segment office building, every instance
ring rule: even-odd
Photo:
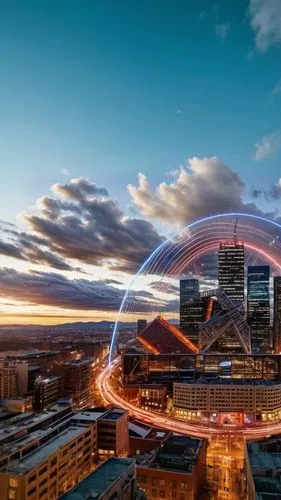
[[[191,299],[180,306],[180,331],[185,335],[196,345],[198,345],[198,333],[199,325],[205,320],[204,315],[203,298],[195,298]]]
[[[147,325],[147,320],[145,319],[138,319],[137,324],[137,332],[138,336],[146,327]]]
[[[60,421],[55,425],[43,431],[38,431],[21,440],[16,451],[16,444],[9,448],[11,452],[17,452],[14,459],[5,458],[6,463],[0,466],[0,484],[1,500],[33,500],[37,499],[44,500],[54,500],[76,484],[92,471],[97,459],[97,428],[95,415],[81,414],[78,422],[71,419],[63,422]]]
[[[242,242],[232,241],[227,242],[221,242],[219,246],[218,261],[218,283],[219,285],[233,302],[244,302],[244,245]]]
[[[71,397],[75,408],[82,408],[87,406],[92,403],[91,389],[93,380],[92,379],[93,368],[92,370],[92,359],[81,359],[72,361],[62,366],[60,372],[62,377],[63,395]]]
[[[279,435],[275,437],[269,437],[261,440],[248,442],[245,446],[245,461],[246,483],[246,489],[244,497],[250,500],[276,500],[281,498],[281,484],[280,480],[281,458],[280,450],[281,448],[281,440]]]
[[[173,398],[174,412],[177,417],[185,420],[200,421],[208,421],[220,424],[230,424],[241,425],[259,422],[272,422],[281,420],[281,383],[273,380],[261,380],[221,378],[217,379],[197,379],[182,383],[177,382],[173,384]]]
[[[115,498],[122,500],[136,499],[136,474],[134,459],[111,457],[104,462],[94,471],[90,474],[73,489],[62,496],[61,499],[66,500],[90,499],[101,500],[107,500]]]
[[[18,375],[14,366],[10,365],[9,361],[4,360],[0,360],[0,399],[4,399],[16,397],[18,394]]]
[[[198,279],[181,279],[180,282],[180,307],[184,304],[185,304],[189,301],[199,297],[199,283]]]
[[[270,349],[270,304],[269,285],[270,271],[269,266],[248,266],[247,283],[247,321],[251,328],[252,351],[265,352]]]
[[[273,298],[274,302],[273,309],[273,344],[274,352],[278,354],[281,352],[281,276],[276,276],[278,277],[274,277],[274,294]]]
[[[174,435],[167,439],[163,446],[155,453],[148,457],[147,453],[144,455],[136,455],[137,469],[137,480],[138,484],[145,492],[148,498],[171,498],[177,500],[194,500],[198,498],[204,485],[206,468],[206,444],[205,440],[179,435]]]
[[[128,419],[128,411],[121,409],[115,408],[112,410],[107,412],[103,415],[100,415],[98,419],[98,452],[99,456],[104,457],[112,456],[113,455],[121,457],[127,457],[129,452],[129,442]]]
[[[59,379],[57,376],[43,377],[39,376],[35,382],[34,395],[34,404],[33,406],[34,410],[40,412],[47,409],[51,406],[58,400],[59,394]]]

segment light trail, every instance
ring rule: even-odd
[[[233,219],[239,218],[237,241],[243,241],[246,249],[268,261],[279,274],[281,270],[281,226],[278,222],[267,219],[261,216],[242,213],[231,213],[210,216],[196,221],[174,233],[158,247],[154,251],[142,265],[131,281],[122,301],[114,327],[110,349],[109,364],[112,363],[117,341],[118,323],[123,313],[134,312],[134,301],[138,293],[136,286],[139,277],[157,275],[163,279],[167,278],[178,279],[187,266],[193,266],[198,258],[217,249],[220,241],[233,240]],[[145,313],[153,313],[155,308],[154,301]]]
[[[108,364],[99,374],[96,380],[96,384],[103,401],[107,404],[113,404],[127,410],[131,416],[143,422],[156,427],[160,427],[174,432],[186,434],[208,439],[212,436],[239,435],[248,440],[259,439],[281,433],[281,423],[269,424],[260,424],[254,427],[242,427],[238,426],[224,427],[212,427],[211,424],[202,424],[188,423],[158,414],[157,415],[141,408],[125,400],[111,387],[110,382],[111,368]],[[112,368],[118,368],[121,360],[117,359],[112,362]]]

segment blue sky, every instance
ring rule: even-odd
[[[0,219],[15,223],[26,231],[26,221],[18,220],[17,215],[22,212],[34,213],[37,199],[51,193],[50,188],[55,183],[70,183],[71,178],[83,177],[108,191],[125,215],[147,218],[160,232],[170,219],[155,214],[155,196],[132,190],[128,192],[127,185],[139,186],[137,176],[140,171],[147,176],[148,190],[153,191],[162,182],[179,184],[175,170],[189,158],[220,157],[217,164],[208,159],[205,164],[196,161],[192,167],[217,172],[227,172],[226,181],[232,183],[232,171],[237,172],[239,180],[234,180],[236,197],[229,205],[229,209],[240,208],[241,200],[254,202],[265,212],[278,210],[281,148],[281,2],[277,0],[189,0],[145,0],[141,2],[104,0],[32,1],[13,0],[1,6],[0,31],[1,76],[0,81],[0,154],[2,187],[0,201]],[[19,261],[9,260],[14,269],[28,271],[27,256]],[[152,249],[162,236],[152,234],[154,229],[147,226]],[[212,175],[199,174],[206,185],[212,184]],[[105,268],[91,269],[96,277],[106,274]],[[173,211],[175,224],[183,223],[183,217]],[[205,214],[206,209],[191,210],[193,216]],[[42,234],[32,218],[31,231]],[[225,188],[216,181],[217,192]],[[217,196],[216,189],[210,189],[213,199]],[[5,248],[5,258],[14,259]],[[255,198],[251,197],[253,188],[259,193]],[[151,197],[146,209],[142,201]],[[226,209],[226,200],[217,209]],[[66,258],[73,259],[73,248]],[[130,267],[136,260],[130,255]],[[56,253],[53,243],[48,249]],[[37,256],[33,268],[40,264]]]
[[[45,194],[53,182],[63,179],[59,169],[66,168],[72,176],[85,176],[104,186],[124,204],[130,202],[125,190],[127,182],[134,183],[138,172],[149,173],[151,183],[156,184],[165,178],[165,172],[176,167],[191,156],[218,156],[240,174],[249,187],[277,182],[280,156],[270,157],[263,162],[253,162],[254,146],[262,137],[280,129],[281,94],[270,95],[281,76],[280,47],[276,44],[263,53],[255,49],[255,34],[251,28],[247,12],[249,2],[238,0],[216,2],[154,1],[135,2],[127,1],[70,1],[66,3],[57,0],[45,2],[10,2],[2,6],[0,26],[1,78],[0,84],[1,128],[1,159],[2,181],[5,186],[0,201],[1,214],[12,221],[16,214],[32,205],[40,194]],[[216,25],[228,24],[224,40],[216,33]]]

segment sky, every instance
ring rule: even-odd
[[[0,32],[1,77],[0,82],[0,162],[2,186],[0,201],[1,234],[0,243],[0,323],[53,323],[82,319],[113,319],[132,276],[152,251],[173,231],[205,215],[243,209],[278,219],[281,194],[280,180],[281,135],[281,2],[277,0],[198,0],[182,1],[152,0],[140,2],[122,1],[51,0],[38,2],[14,0],[1,5]]]

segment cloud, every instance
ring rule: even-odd
[[[171,283],[167,281],[163,280],[159,281],[154,281],[150,283],[149,284],[150,288],[154,290],[158,291],[162,293],[169,294],[174,294],[178,295],[179,293],[179,287],[174,285]]]
[[[281,177],[278,182],[274,184],[267,190],[263,188],[258,189],[254,189],[252,192],[252,196],[257,199],[264,197],[267,201],[276,200],[274,201],[281,199]]]
[[[272,95],[275,95],[281,93],[281,78],[275,85],[273,88],[272,93]]]
[[[219,159],[217,157],[199,158],[188,159],[188,166],[181,168],[175,180],[171,183],[163,182],[159,184],[155,190],[152,189],[146,176],[142,174],[138,175],[139,183],[138,187],[129,184],[128,189],[134,205],[144,217],[175,225],[184,225],[208,215],[232,211],[242,211],[254,213],[259,212],[255,204],[248,204],[243,201],[245,186],[241,178]]]
[[[68,169],[64,168],[61,168],[60,170],[61,174],[65,176],[69,176],[70,175]]]
[[[165,240],[150,222],[137,218],[126,217],[116,201],[109,197],[108,191],[104,188],[99,188],[94,184],[83,178],[71,180],[68,184],[55,184],[52,188],[55,197],[42,196],[37,203],[39,215],[24,214],[24,218],[32,234],[46,242],[48,249],[60,259],[74,259],[80,262],[100,266],[106,266],[110,269],[134,273],[155,248],[156,248]]]
[[[230,24],[229,22],[225,22],[227,23],[217,24],[214,27],[215,34],[219,37],[221,41],[224,41],[226,38],[228,34],[230,28]]]
[[[262,138],[260,142],[255,145],[256,149],[254,156],[254,160],[261,161],[276,153],[276,152],[280,150],[281,146],[281,131],[276,131],[271,134],[267,135],[266,135]]]
[[[272,46],[281,42],[281,4],[280,0],[250,0],[248,12],[251,26],[255,34],[255,41],[257,49],[262,52],[266,51]]]
[[[32,304],[63,308],[61,309],[115,311],[119,309],[125,290],[114,287],[102,280],[91,281],[83,279],[70,280],[60,274],[52,273],[36,272],[26,273],[3,267],[0,271],[0,297],[10,300],[18,300]],[[132,312],[163,311],[170,311],[174,310],[176,301],[167,301],[159,300],[150,292],[143,290],[132,296],[133,300],[133,308]]]

